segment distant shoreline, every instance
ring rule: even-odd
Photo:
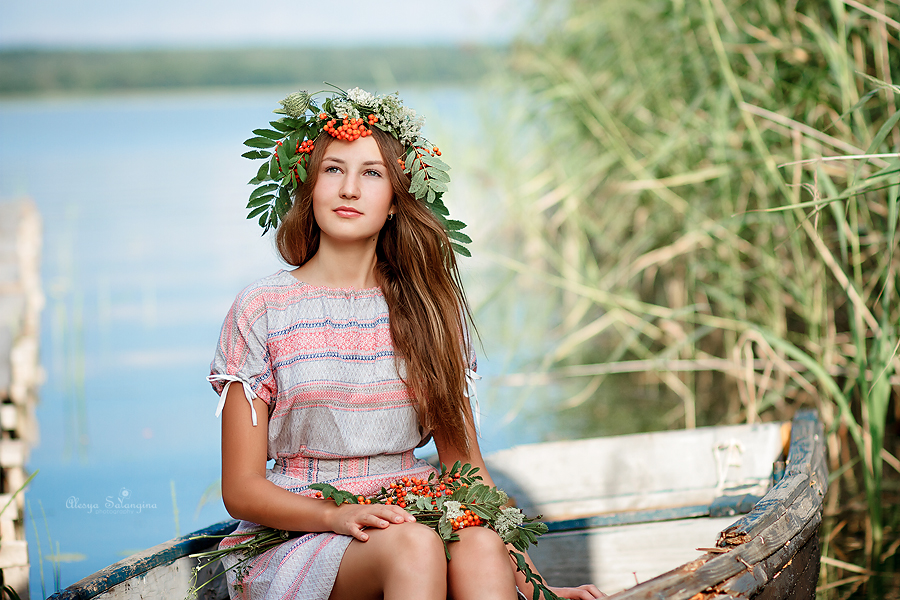
[[[414,82],[418,84],[446,84],[475,83],[506,59],[506,48],[485,46],[464,47],[448,46],[404,47],[379,47],[350,48],[256,48],[230,49],[78,50],[0,49],[0,97],[136,91],[293,85],[313,81],[328,81],[340,86],[355,86],[376,88],[384,92],[394,85]]]

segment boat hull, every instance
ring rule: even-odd
[[[490,456],[487,462],[494,478],[528,514],[544,514],[549,530],[530,553],[546,580],[558,585],[578,585],[592,580],[618,600],[742,598],[760,600],[814,597],[820,558],[818,534],[827,479],[822,427],[813,411],[801,411],[790,424],[721,427],[519,447]],[[235,529],[237,521],[226,521],[155,547],[105,569],[50,597],[55,600],[186,598],[197,563],[190,555],[211,548],[217,542],[200,536],[224,535]],[[215,600],[228,597],[223,576],[201,590],[200,599]],[[198,584],[215,576],[221,567],[208,565],[199,571]],[[688,465],[679,474],[674,464]]]

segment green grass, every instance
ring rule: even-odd
[[[519,211],[525,256],[506,260],[508,267],[556,286],[568,316],[557,324],[562,343],[545,359],[533,381],[578,381],[580,391],[562,414],[572,422],[614,412],[609,377],[633,371],[632,382],[663,391],[658,412],[668,424],[685,426],[788,418],[800,406],[816,406],[827,425],[832,471],[858,458],[832,485],[828,512],[839,515],[858,490],[867,509],[864,537],[868,564],[896,550],[894,516],[884,514],[884,456],[895,465],[900,443],[886,426],[895,425],[900,379],[900,201],[900,5],[884,1],[869,9],[854,2],[697,0],[636,2],[572,0],[565,11],[545,2],[542,32],[514,50],[514,65],[529,91],[528,110],[538,143],[519,157]]]

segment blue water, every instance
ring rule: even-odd
[[[249,180],[257,168],[241,156],[243,140],[272,117],[271,110],[289,88],[222,93],[147,95],[0,102],[0,199],[30,197],[38,204],[44,226],[42,279],[47,302],[42,315],[41,360],[46,375],[37,412],[41,436],[31,453],[27,468],[39,471],[26,495],[31,518],[27,523],[33,597],[43,597],[137,551],[228,517],[219,499],[200,505],[204,493],[219,477],[219,422],[212,416],[217,398],[204,379],[224,315],[237,292],[248,283],[281,267],[269,238],[263,238],[256,223],[244,219]],[[508,410],[520,403],[515,391],[491,390],[492,377],[542,354],[541,333],[525,336],[521,328],[534,314],[510,301],[504,275],[477,254],[495,238],[486,210],[501,201],[497,182],[476,171],[489,151],[480,135],[476,93],[459,89],[400,90],[407,103],[429,116],[425,134],[441,146],[445,157],[466,156],[453,165],[454,186],[466,196],[450,210],[470,224],[476,257],[465,264],[465,275],[488,352],[480,358],[483,449],[487,452],[540,438],[540,426],[509,418]],[[50,557],[60,556],[57,582]]]

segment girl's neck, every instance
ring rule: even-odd
[[[323,241],[316,253],[307,263],[291,272],[297,279],[311,285],[335,288],[344,288],[363,289],[379,286],[375,269],[377,261],[374,244],[346,245],[336,246]]]

